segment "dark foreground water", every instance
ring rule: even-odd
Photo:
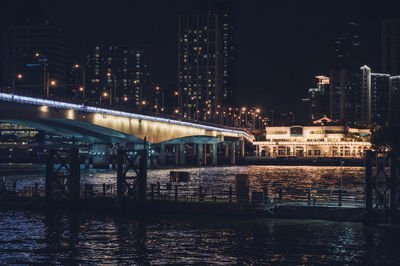
[[[243,219],[199,217],[189,218],[182,217],[166,218],[155,217],[124,220],[117,220],[113,218],[63,215],[46,216],[27,212],[4,211],[0,213],[0,264],[117,264],[136,264],[140,265],[155,264],[172,264],[223,265],[242,264],[255,265],[276,263],[281,264],[316,264],[325,263],[329,264],[368,265],[400,265],[400,249],[398,243],[400,236],[400,229],[387,226],[381,226],[377,228],[369,228],[357,223],[340,223],[321,221],[262,219],[243,220]]]

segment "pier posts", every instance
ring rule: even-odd
[[[366,152],[366,161],[365,180],[365,201],[367,213],[367,215],[371,216],[373,211],[372,201],[373,201],[372,193],[373,188],[372,183],[372,165],[373,155],[372,151],[368,150]]]
[[[53,175],[54,165],[54,158],[55,150],[50,148],[46,163],[45,185],[45,197],[46,203],[51,203],[53,199],[53,195],[54,179]]]
[[[144,148],[141,152],[141,155],[139,159],[139,166],[138,181],[137,179],[138,185],[139,195],[138,199],[141,200],[146,200],[146,196],[147,176],[147,154],[146,143],[145,145],[145,150]]]
[[[118,148],[117,153],[117,201],[122,199],[124,195],[125,191],[123,164],[124,155],[124,151],[122,148]]]
[[[390,213],[392,222],[393,222],[397,220],[397,210],[399,203],[399,178],[400,172],[398,158],[399,155],[392,152],[390,154],[389,152],[390,164]]]
[[[80,199],[80,172],[79,155],[79,151],[77,147],[73,147],[70,151],[70,174],[68,182],[69,192],[69,196],[70,200],[77,201]]]
[[[213,166],[217,165],[217,144],[212,144],[212,165],[215,165]]]
[[[268,202],[268,186],[265,185],[263,188],[263,198],[264,204],[267,204]]]

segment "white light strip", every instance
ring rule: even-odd
[[[31,104],[38,105],[44,105],[52,107],[84,111],[92,113],[98,113],[138,119],[179,125],[192,127],[199,128],[207,130],[216,131],[234,134],[240,134],[245,136],[251,138],[247,132],[239,130],[228,129],[211,126],[204,125],[188,122],[150,116],[125,112],[95,107],[76,104],[57,101],[17,95],[5,93],[0,93],[0,99],[8,101]]]

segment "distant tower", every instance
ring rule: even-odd
[[[329,77],[324,76],[320,75],[315,77],[318,79],[317,86],[317,88],[310,88],[308,93],[309,95],[311,111],[311,120],[314,120],[319,119],[324,116],[329,116],[329,111],[330,111],[329,107],[330,93],[330,81]]]
[[[234,28],[230,5],[211,5],[208,12],[198,14],[184,15],[179,15],[178,30],[178,77],[179,105],[183,116],[210,121],[214,119],[218,108],[226,108],[236,106],[236,93],[234,73],[235,53],[234,37],[233,34]]]
[[[335,49],[336,69],[341,69],[356,70],[360,67],[361,63],[360,46],[360,28],[359,23],[352,21],[346,23],[342,26],[338,35],[335,42]]]
[[[386,73],[393,75],[400,75],[400,18],[394,18],[392,19],[386,19],[382,21],[381,26],[381,72]]]
[[[131,42],[97,41],[99,42],[93,42],[87,50],[85,57],[86,81],[86,96],[89,101],[100,101],[101,96],[103,99],[102,104],[109,104],[110,94],[112,98],[111,101],[113,105],[128,105],[137,109],[151,109],[149,101],[151,97],[150,55],[150,50],[148,44],[143,44]]]
[[[64,95],[68,69],[67,58],[67,48],[66,39],[62,30],[49,18],[45,15],[39,7],[32,2],[27,6],[17,15],[15,20],[6,28],[3,48],[2,83],[1,85],[5,87],[11,87],[16,75],[22,72],[23,78],[18,85],[20,87],[25,87],[32,91],[42,92],[44,80],[44,69],[43,64],[46,64],[49,79],[53,79],[57,82],[57,87],[51,90],[51,94]],[[38,57],[34,56],[37,52],[40,56]]]

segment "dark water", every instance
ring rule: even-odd
[[[400,228],[384,226],[369,228],[357,223],[341,223],[321,221],[265,219],[244,219],[217,217],[160,217],[134,218],[127,220],[117,220],[113,218],[60,214],[49,216],[27,212],[0,211],[0,264],[136,264],[140,265],[155,264],[239,265],[282,264],[296,264],[400,265],[400,250],[398,242],[400,238]],[[338,188],[341,182],[344,188],[363,188],[364,178],[364,169],[360,167],[264,166],[243,166],[239,167],[220,167],[183,169],[191,172],[191,186],[200,184],[207,189],[222,190],[232,184],[236,173],[249,173],[251,190],[257,190],[266,184],[271,187],[311,187]],[[96,184],[115,183],[115,171],[104,171],[84,170],[82,174],[82,182]],[[7,176],[7,182],[18,181],[18,187],[44,182],[43,175],[22,175]],[[170,170],[149,170],[148,183],[168,183]]]
[[[26,212],[4,211],[0,213],[0,264],[101,264],[136,264],[140,265],[157,264],[238,265],[255,265],[276,263],[281,264],[317,264],[400,265],[400,251],[398,243],[400,236],[400,229],[387,226],[381,226],[377,228],[369,228],[357,223],[340,223],[320,221],[264,219],[245,220],[241,219],[200,217],[188,218],[183,217],[167,218],[154,217],[125,220],[116,220],[112,218],[62,215],[46,216]]]

